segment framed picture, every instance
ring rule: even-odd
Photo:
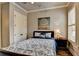
[[[49,30],[50,28],[50,17],[41,17],[43,18],[38,18],[38,30]]]

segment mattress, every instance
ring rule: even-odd
[[[46,39],[34,38],[29,38],[31,39],[21,41],[13,44],[8,47],[4,48],[1,49],[8,51],[20,54],[34,56],[55,56],[56,54],[56,46],[54,38],[50,39]]]

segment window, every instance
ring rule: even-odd
[[[75,42],[75,26],[74,25],[72,26],[68,26],[68,39],[73,40],[71,41]]]
[[[76,28],[75,30],[76,26],[75,28],[75,5],[68,13],[68,39],[73,41],[74,43],[76,41],[75,36],[76,35],[75,32]]]

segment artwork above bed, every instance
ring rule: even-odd
[[[38,18],[38,30],[49,30],[50,28],[50,17],[41,17],[43,18]]]

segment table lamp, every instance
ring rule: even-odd
[[[59,29],[57,29],[55,30],[57,39],[59,39],[61,35],[59,34],[61,33]]]

